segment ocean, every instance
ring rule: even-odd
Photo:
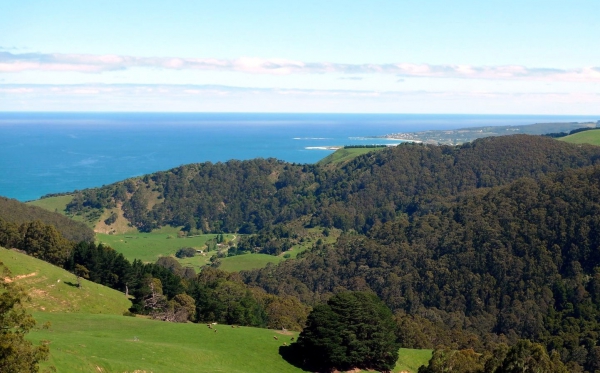
[[[231,159],[274,158],[296,163],[314,163],[333,152],[326,147],[362,144],[395,144],[399,141],[368,138],[389,133],[418,131],[429,129],[446,129],[490,125],[519,125],[546,122],[580,122],[598,119],[594,117],[575,116],[513,115],[434,115],[412,114],[300,114],[218,113],[68,113],[0,112],[0,195],[24,201],[36,199],[46,194],[66,192],[109,184],[126,178],[168,169],[184,164],[200,162],[223,162]]]

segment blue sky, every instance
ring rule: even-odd
[[[445,113],[553,114],[600,115],[600,21],[600,1],[578,1],[425,1],[332,0],[324,1],[138,1],[23,0],[0,2],[0,111],[167,111]]]

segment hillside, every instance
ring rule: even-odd
[[[576,133],[571,135],[559,138],[560,141],[576,144],[589,144],[593,145],[600,146],[600,129],[598,130],[593,130]]]
[[[76,280],[74,275],[59,268],[15,251],[0,248],[0,260],[13,272],[10,281],[16,281],[26,288],[31,298],[28,306],[33,312],[38,325],[29,335],[29,339],[37,343],[43,341],[50,344],[50,360],[42,365],[56,367],[58,372],[132,372],[136,371],[173,372],[302,372],[302,370],[286,362],[279,353],[279,348],[293,336],[297,336],[297,332],[284,332],[246,327],[236,328],[226,325],[216,327],[218,334],[202,324],[189,324],[167,323],[143,318],[122,316],[123,311],[131,305],[124,294],[82,279],[82,288],[75,287]],[[395,371],[407,369],[416,373],[416,368],[428,361],[431,351],[426,350],[403,350]],[[41,326],[49,322],[51,326],[47,329]],[[274,340],[273,335],[279,336],[279,340]]]
[[[0,197],[0,218],[11,223],[22,223],[36,220],[40,220],[45,224],[54,226],[64,237],[72,241],[93,241],[94,237],[94,232],[86,225],[68,218],[59,213],[55,212],[36,206],[26,204],[13,199],[9,199],[4,197]]]
[[[318,162],[318,165],[322,166],[329,165],[338,165],[349,161],[361,155],[380,150],[385,149],[385,147],[344,147],[337,150],[333,153],[327,156]]]
[[[11,281],[15,281],[26,288],[31,298],[29,305],[31,309],[37,311],[97,314],[99,313],[120,315],[130,307],[131,303],[123,293],[89,281],[82,279],[82,287],[78,289],[76,276],[58,267],[16,251],[0,248],[0,262],[4,263],[12,273]]]
[[[376,227],[366,236],[348,234],[341,237],[335,245],[321,245],[306,253],[301,261],[287,261],[266,269],[244,272],[246,282],[275,294],[297,296],[307,302],[317,302],[340,290],[372,290],[394,310],[454,329],[462,329],[475,335],[463,348],[503,340],[513,343],[520,337],[544,342],[550,348],[556,349],[564,360],[591,370],[600,351],[588,343],[587,336],[600,334],[600,230],[600,165],[576,170],[569,170],[536,179],[522,178],[506,186],[493,188],[483,193],[463,197],[443,209],[409,219],[401,218]],[[573,330],[571,322],[577,322],[578,328]],[[410,327],[419,328],[421,322]]]
[[[99,188],[85,190],[77,194],[67,208],[71,214],[81,213],[86,214],[95,209],[113,209],[121,206],[124,217],[135,227],[145,232],[166,225],[183,226],[186,231],[202,233],[215,232],[229,232],[252,233],[276,223],[292,221],[304,216],[312,218],[311,225],[349,229],[365,232],[376,223],[392,220],[399,214],[406,213],[410,214],[439,208],[460,194],[477,189],[503,185],[524,176],[537,178],[549,172],[592,165],[600,160],[600,148],[592,146],[577,146],[538,136],[515,135],[483,139],[457,147],[405,144],[362,155],[336,168],[314,165],[289,164],[271,159],[194,164],[125,181]]]
[[[50,329],[37,329],[31,333],[30,339],[34,341],[50,340],[51,358],[45,365],[54,365],[58,372],[83,372],[120,373],[124,372],[199,373],[225,372],[256,373],[305,372],[285,361],[279,352],[284,343],[290,344],[291,337],[297,337],[297,333],[242,327],[233,329],[228,325],[216,325],[217,333],[203,325],[195,324],[176,324],[137,318],[112,315],[69,314],[57,313],[35,313],[35,317],[40,325],[48,321],[52,324]],[[401,349],[395,372],[407,370],[415,373],[420,365],[426,364],[431,355],[431,350],[417,350]],[[279,336],[277,341],[272,336]]]
[[[591,122],[542,123],[538,123],[526,125],[502,125],[478,127],[472,127],[449,130],[429,130],[417,132],[388,134],[382,137],[388,138],[399,139],[429,143],[450,145],[471,142],[477,139],[495,136],[508,136],[516,134],[541,135],[550,133],[567,132],[583,128],[595,128],[600,122]]]

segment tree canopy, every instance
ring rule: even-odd
[[[391,312],[374,294],[361,292],[344,292],[335,295],[325,304],[317,306],[309,315],[307,325],[298,338],[297,346],[306,364],[311,368],[348,370],[353,368],[370,369],[376,369],[382,371],[389,371],[393,368],[398,357],[399,346],[396,342],[395,325]]]

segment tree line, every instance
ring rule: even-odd
[[[315,165],[290,164],[272,159],[191,164],[98,188],[88,189],[78,192],[67,208],[71,214],[84,213],[94,209],[111,208],[121,204],[126,218],[140,230],[147,231],[166,225],[183,226],[185,230],[203,233],[237,232],[250,234],[304,217],[309,217],[313,226],[333,227],[365,233],[374,225],[393,220],[400,214],[424,213],[441,208],[459,195],[480,189],[504,185],[522,177],[537,178],[547,173],[593,165],[600,161],[600,148],[592,146],[567,144],[539,136],[516,135],[482,139],[459,146],[438,146],[408,143],[360,156],[340,167],[334,168]]]

